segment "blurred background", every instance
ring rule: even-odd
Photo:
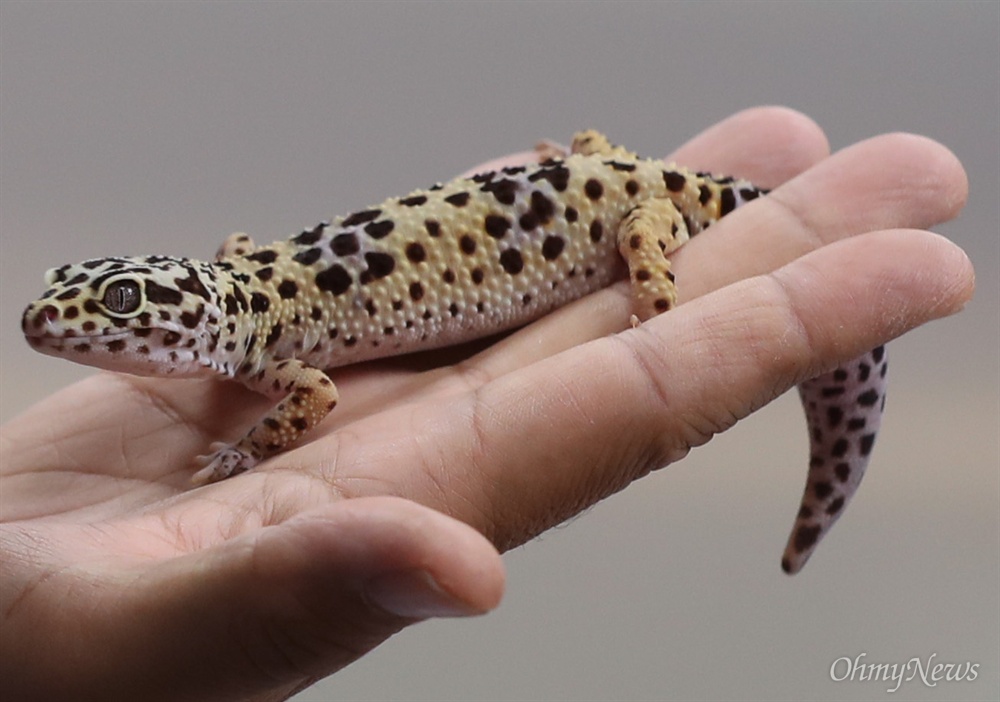
[[[802,574],[792,579],[779,572],[779,558],[802,488],[806,443],[797,397],[788,394],[680,462],[640,481],[582,516],[505,556],[509,588],[500,610],[476,620],[423,623],[392,639],[366,658],[298,696],[295,700],[571,700],[602,699],[995,700],[1000,698],[1000,194],[1000,4],[991,2],[905,3],[331,3],[5,2],[0,12],[0,418],[7,420],[38,399],[93,371],[31,352],[19,334],[20,309],[43,289],[42,272],[52,265],[103,255],[157,253],[209,257],[227,233],[242,229],[267,242],[319,221],[457,174],[473,164],[592,126],[645,155],[662,155],[715,121],[750,105],[785,104],[807,113],[824,127],[835,150],[885,131],[917,131],[948,145],[966,165],[971,183],[970,203],[957,221],[937,228],[967,250],[978,270],[977,296],[964,313],[916,331],[893,343],[888,412],[872,469],[847,515]],[[861,654],[870,662],[979,662],[977,680],[928,687],[916,679],[890,694],[886,683],[831,681],[832,662]]]

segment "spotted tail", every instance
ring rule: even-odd
[[[807,420],[810,437],[810,466],[800,508],[782,559],[782,568],[786,573],[795,574],[804,566],[821,540],[837,520],[857,490],[864,475],[880,424],[884,408],[887,384],[887,361],[885,348],[880,346],[840,368],[798,385]]]

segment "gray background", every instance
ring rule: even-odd
[[[924,133],[953,148],[970,172],[971,202],[958,221],[938,228],[968,250],[979,272],[977,297],[963,314],[917,331],[893,344],[891,403],[874,464],[858,501],[803,574],[789,580],[777,564],[801,489],[805,439],[796,399],[788,395],[685,459],[506,556],[510,585],[500,610],[478,620],[431,622],[413,628],[297,699],[997,699],[1000,694],[998,367],[998,194],[1000,190],[1000,4],[966,3],[363,4],[3,3],[0,9],[0,290],[1,414],[4,419],[91,370],[31,353],[17,330],[21,306],[42,290],[41,273],[54,264],[114,253],[210,256],[224,235],[243,228],[266,242],[320,220],[448,177],[478,162],[592,125],[645,154],[660,155],[717,119],[754,104],[788,104],[823,124],[835,149],[890,129]],[[834,659],[864,653],[869,662],[904,662],[912,658],[980,662],[978,681],[926,687],[916,680],[889,695],[882,683],[832,683],[828,672]]]

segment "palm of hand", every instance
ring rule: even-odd
[[[268,402],[229,382],[141,379],[102,373],[45,400],[4,427],[1,439],[3,661],[4,677],[39,695],[278,699],[347,664],[408,623],[429,616],[479,613],[496,605],[502,589],[502,568],[494,549],[519,544],[652,470],[675,460],[796,383],[930,319],[956,311],[971,294],[972,270],[959,250],[929,233],[875,231],[898,226],[925,227],[952,217],[965,201],[965,178],[955,158],[933,143],[909,137],[882,137],[825,158],[826,142],[813,124],[784,110],[744,112],[702,134],[673,156],[697,168],[743,174],[767,187],[794,178],[773,194],[734,213],[673,256],[683,298],[691,302],[620,336],[630,314],[627,289],[621,284],[579,301],[457,364],[418,373],[419,359],[381,362],[335,372],[343,402],[307,442],[243,476],[191,491],[192,459],[216,439],[235,437],[263,412]]]

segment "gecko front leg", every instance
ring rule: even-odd
[[[334,384],[323,371],[295,358],[267,363],[257,372],[241,378],[244,385],[269,397],[283,399],[237,442],[231,445],[213,445],[214,453],[197,458],[204,467],[193,476],[192,481],[198,485],[217,481],[248,470],[264,459],[284,450],[321,421],[337,405],[338,393]]]

